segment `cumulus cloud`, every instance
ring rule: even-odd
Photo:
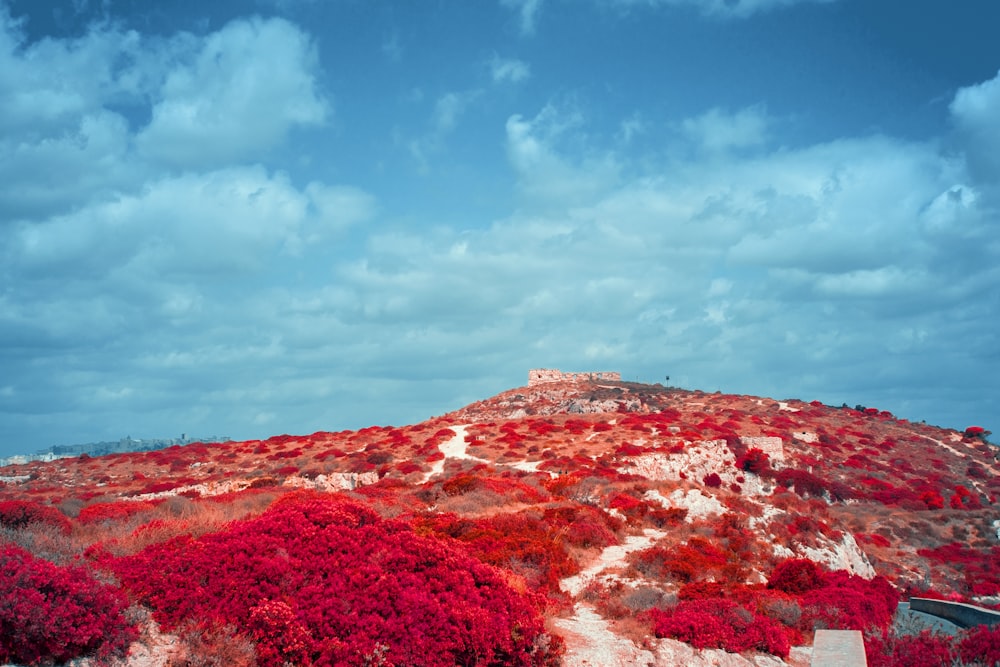
[[[494,82],[503,82],[518,83],[525,80],[530,77],[530,66],[523,61],[516,59],[504,59],[495,54],[490,62],[491,73]]]
[[[203,41],[198,50],[172,67],[158,93],[149,125],[140,132],[136,140],[140,152],[149,158],[180,166],[212,166],[235,160],[257,157],[281,142],[292,127],[322,124],[328,116],[329,104],[318,90],[315,78],[316,58],[314,47],[305,33],[284,19],[252,19],[233,21]]]
[[[730,150],[751,148],[764,144],[767,138],[768,119],[764,110],[760,105],[729,113],[719,108],[714,108],[697,117],[686,119],[680,124],[683,132],[699,149],[712,153],[720,153]]]
[[[566,113],[549,104],[532,119],[527,119],[520,115],[511,116],[506,122],[506,145],[508,158],[518,176],[521,191],[528,197],[539,201],[554,200],[563,202],[574,201],[580,203],[588,201],[615,183],[618,177],[618,166],[608,153],[586,153],[566,160],[556,149],[558,142],[570,135],[569,130],[583,121],[582,116],[574,112]]]
[[[216,274],[259,269],[261,264],[298,247],[302,230],[308,222],[309,197],[293,188],[283,175],[269,176],[262,167],[238,168],[165,178],[148,183],[137,195],[122,195],[40,223],[21,225],[7,248],[9,262],[29,275],[60,275],[66,278],[84,278],[126,269],[134,276],[185,274]],[[339,197],[336,190],[314,186],[310,195],[324,210]]]
[[[439,96],[436,100],[429,119],[429,129],[421,136],[413,139],[408,142],[409,153],[417,162],[420,173],[427,173],[430,168],[430,162],[432,155],[441,151],[448,136],[454,131],[460,120],[470,107],[481,95],[482,91],[478,89],[461,91],[450,91]]]
[[[541,9],[542,4],[542,0],[501,0],[502,5],[517,12],[519,21],[519,28],[522,35],[531,35],[535,32],[537,21],[537,17]]]
[[[997,76],[987,81],[959,89],[949,107],[961,145],[965,152],[975,177],[982,181],[995,183],[1000,181],[1000,71]]]

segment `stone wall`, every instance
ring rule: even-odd
[[[995,625],[1000,624],[1000,612],[968,604],[926,598],[912,597],[910,601],[910,609],[934,615],[948,620],[962,628],[967,628],[979,625]]]
[[[619,372],[563,372],[556,369],[530,369],[528,376],[528,386],[549,382],[568,381],[621,381],[621,376]]]

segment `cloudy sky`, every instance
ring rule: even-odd
[[[994,0],[875,2],[866,0],[222,0],[0,0],[0,456],[61,444],[132,437],[226,436],[241,439],[419,421],[525,383],[529,367],[622,371],[623,378],[713,391],[875,406],[912,420],[961,428],[974,423],[1000,432],[1000,38],[1000,8]]]

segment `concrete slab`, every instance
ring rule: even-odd
[[[829,630],[821,629],[816,631],[814,640],[811,667],[867,667],[867,660],[861,631]]]

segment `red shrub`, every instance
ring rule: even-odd
[[[30,501],[9,500],[0,502],[0,526],[13,529],[23,529],[33,524],[39,524],[51,526],[64,533],[68,533],[71,529],[71,524],[68,518],[56,508],[48,505],[44,505]]]
[[[367,664],[381,659],[386,664],[421,664],[433,667],[460,664],[551,664],[558,658],[558,642],[546,636],[534,596],[516,593],[499,571],[475,560],[454,543],[415,534],[402,521],[382,520],[370,509],[338,498],[298,492],[276,502],[259,518],[231,525],[228,530],[197,539],[181,538],[155,545],[111,565],[126,587],[155,610],[154,615],[168,630],[189,619],[232,625],[258,642],[259,663],[265,667],[286,664]]]
[[[474,519],[462,518],[450,513],[418,518],[414,523],[417,533],[445,535],[464,542],[472,553],[483,562],[510,570],[523,577],[530,588],[540,592],[558,593],[560,579],[576,573],[578,568],[565,549],[565,532],[548,526],[542,519],[529,513],[500,514]]]
[[[970,492],[966,487],[960,485],[955,488],[955,495],[952,496],[950,503],[951,508],[956,509],[981,509],[981,503],[978,496]]]
[[[737,653],[752,650],[759,650],[783,657],[789,655],[790,641],[784,628],[773,620],[749,610],[732,601],[718,598],[682,600],[673,611],[652,610],[651,614],[654,624],[654,631],[657,637],[668,637],[689,643],[696,648],[721,648],[729,652]]]
[[[16,662],[28,664],[61,663],[84,655],[94,655],[104,658],[122,654],[137,634],[122,616],[128,604],[122,594],[112,587],[98,582],[82,568],[59,567],[15,547],[8,547],[0,551],[0,662]]]
[[[693,537],[687,543],[670,548],[656,546],[630,554],[627,559],[634,567],[645,575],[660,579],[669,578],[682,583],[686,583],[706,578],[720,572],[727,564],[726,555],[712,544],[703,538]]]
[[[721,478],[718,474],[713,472],[708,474],[703,477],[703,484],[707,487],[713,488],[717,488],[721,486],[722,482]]]
[[[619,456],[641,456],[645,451],[642,447],[629,443],[623,443],[615,450],[615,454]]]
[[[926,490],[919,497],[920,501],[924,502],[928,509],[936,510],[944,508],[944,499],[939,492],[932,490]]]
[[[736,460],[735,465],[740,470],[760,475],[766,471],[770,470],[770,463],[768,455],[759,448],[751,448]]]
[[[398,472],[403,475],[408,475],[422,470],[423,469],[421,465],[412,461],[402,461],[394,466]]]
[[[932,549],[919,549],[917,554],[939,564],[952,567],[959,571],[964,580],[964,585],[959,592],[965,595],[995,595],[1000,593],[1000,547],[984,548],[974,548],[956,542]]]
[[[895,637],[886,633],[868,633],[865,638],[865,647],[869,667],[893,667],[897,666],[914,667],[936,667],[953,664],[955,655],[951,637],[924,630],[916,635],[906,635]]]
[[[580,505],[545,509],[543,518],[552,530],[558,531],[565,543],[582,548],[603,547],[618,543],[618,539],[614,531],[620,529],[621,525],[620,521],[593,507]]]
[[[807,559],[787,559],[776,566],[768,580],[767,587],[793,594],[801,594],[817,588],[822,584],[823,576],[823,570],[814,562]]]
[[[855,537],[858,542],[865,544],[870,544],[877,547],[885,548],[889,548],[891,545],[890,541],[884,536],[877,534],[856,533]]]
[[[803,610],[802,625],[807,629],[823,628],[865,630],[871,628],[885,629],[892,622],[898,603],[898,593],[884,577],[878,576],[870,580],[841,571],[828,572],[823,576],[822,587],[808,592],[803,596],[801,602]]]
[[[115,502],[96,503],[83,508],[76,519],[82,524],[91,524],[105,522],[113,522],[126,519],[138,513],[151,509],[154,506],[150,503],[138,501],[121,501]]]
[[[1000,665],[1000,626],[978,626],[967,631],[960,639],[958,645],[958,653],[964,663],[969,664],[992,666]]]

